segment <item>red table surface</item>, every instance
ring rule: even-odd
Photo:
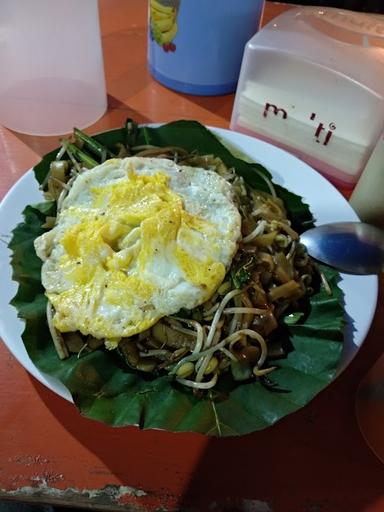
[[[355,416],[355,395],[358,384],[382,352],[384,320],[383,281],[381,277],[379,302],[372,326],[361,350],[346,371],[304,408],[266,430],[239,438],[214,439],[195,434],[176,434],[160,431],[141,431],[134,427],[114,429],[81,417],[73,405],[60,398],[31,377],[4,346],[0,343],[0,498],[110,510],[155,511],[185,510],[190,511],[299,512],[384,512],[384,467],[368,448],[358,428]],[[108,110],[102,119],[88,129],[89,133],[121,126],[128,116],[140,122],[160,122],[183,118],[196,119],[205,124],[228,128],[234,96],[196,97],[178,94],[163,87],[152,79],[146,68],[146,2],[142,0],[99,0],[106,74],[109,97]],[[0,198],[45,153],[57,145],[57,138],[27,136],[14,133],[0,126]],[[267,3],[264,22],[282,11],[284,5]]]

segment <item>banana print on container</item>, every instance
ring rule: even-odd
[[[155,41],[158,45],[162,47],[165,52],[173,52],[176,50],[176,46],[173,42],[178,30],[177,19],[177,15],[178,13],[180,0],[150,0],[150,31],[151,39]]]

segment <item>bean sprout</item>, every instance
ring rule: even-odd
[[[264,220],[260,220],[257,224],[254,230],[248,235],[242,239],[243,244],[244,243],[248,243],[250,242],[260,235],[264,233],[265,228],[267,224],[268,223]]]
[[[233,313],[249,314],[260,315],[268,313],[268,309],[263,309],[247,307],[231,307],[233,308],[228,308],[224,309],[223,313],[226,314],[235,314]]]
[[[202,327],[200,323],[194,320],[191,320],[178,317],[171,317],[178,321],[186,323],[191,326],[195,328],[196,332],[195,334],[197,338],[196,341],[195,346],[192,352],[194,354],[199,353],[201,350],[203,346],[204,340],[204,332]]]
[[[56,329],[53,324],[53,309],[51,304],[48,299],[46,309],[46,314],[48,326],[53,341],[58,355],[60,359],[64,359],[69,357],[69,352],[66,346],[60,333]]]
[[[218,374],[216,373],[215,373],[210,381],[206,382],[193,381],[191,380],[180,378],[177,377],[176,380],[180,383],[188,387],[190,387],[196,389],[209,389],[215,386],[217,382],[218,378]]]

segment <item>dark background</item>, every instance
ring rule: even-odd
[[[284,2],[294,4],[298,3],[301,5],[308,5],[324,7],[332,7],[355,10],[356,11],[360,11],[376,13],[380,13],[384,14],[384,1],[382,0],[316,0],[284,0]]]

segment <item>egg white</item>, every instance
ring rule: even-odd
[[[234,203],[232,186],[215,172],[200,168],[180,166],[167,159],[130,157],[123,159],[112,159],[92,169],[82,172],[75,180],[64,202],[55,227],[35,240],[35,251],[44,262],[42,268],[42,283],[54,308],[54,325],[61,332],[78,331],[108,340],[110,346],[118,343],[121,338],[134,335],[149,328],[162,317],[176,313],[182,308],[192,309],[210,298],[222,282],[237,249],[241,227],[241,217]]]

